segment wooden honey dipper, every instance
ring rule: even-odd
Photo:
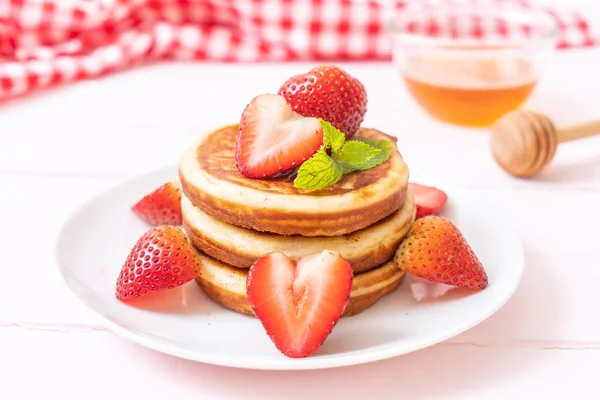
[[[593,121],[560,128],[557,129],[550,119],[546,116],[532,111],[518,110],[506,114],[495,123],[491,130],[490,147],[493,158],[503,169],[512,175],[519,177],[531,177],[548,165],[554,157],[558,144],[600,134],[600,121]]]

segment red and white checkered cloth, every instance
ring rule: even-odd
[[[254,62],[259,61],[318,60],[389,60],[391,52],[385,18],[388,6],[399,10],[406,5],[405,1],[375,0],[54,0],[0,0],[0,100],[22,95],[49,86],[95,77],[156,59]],[[575,12],[568,13],[546,10],[556,21],[560,29],[559,48],[589,46],[599,44],[599,38],[594,36],[586,19]],[[477,35],[498,34],[498,28],[478,28],[473,31]],[[510,2],[526,9],[531,6],[522,0],[487,0],[494,2]],[[440,0],[448,2],[465,0]]]

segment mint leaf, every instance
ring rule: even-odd
[[[393,150],[393,143],[388,140],[364,139],[357,139],[355,140],[367,144],[372,147],[381,150],[373,157],[364,162],[361,169],[369,169],[376,166],[381,164],[388,160]]]
[[[338,154],[344,144],[345,139],[345,135],[340,131],[334,127],[328,122],[322,119],[318,119],[323,129],[324,135],[324,142],[323,144],[326,149],[331,149],[334,156]]]
[[[324,134],[322,147],[310,158],[301,165],[294,181],[294,187],[302,189],[313,190],[321,189],[335,184],[346,174],[359,170],[364,170],[372,168],[388,160],[393,150],[393,143],[387,140],[363,139],[355,139],[346,142],[344,134],[325,120],[318,119]],[[331,156],[327,153],[331,149]]]
[[[373,147],[378,148],[389,153],[391,153],[393,147],[392,146],[392,142],[388,140],[366,139],[353,139],[367,144]]]
[[[329,156],[326,152],[325,148],[321,147],[312,157],[304,162],[300,167],[298,171],[297,176],[294,181],[294,186],[297,188],[312,190],[320,189],[337,183],[341,178],[343,174],[343,170],[342,166]]]
[[[380,153],[382,150],[371,146],[368,144],[360,141],[352,140],[345,143],[344,144],[338,157],[344,163],[353,166],[359,166],[364,164]]]

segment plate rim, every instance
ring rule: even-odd
[[[154,176],[165,175],[169,172],[178,171],[175,164],[154,169],[148,172],[131,175],[82,200],[68,215],[62,222],[55,237],[54,250],[54,257],[58,274],[61,280],[71,294],[105,325],[108,329],[132,342],[153,350],[176,357],[206,364],[239,369],[273,371],[292,371],[328,369],[372,363],[401,356],[427,348],[459,335],[480,324],[501,309],[512,297],[522,282],[525,260],[525,253],[522,239],[509,219],[504,218],[504,224],[514,238],[519,264],[514,283],[503,299],[477,318],[431,336],[426,340],[419,341],[408,350],[403,346],[398,346],[393,343],[359,352],[350,356],[331,354],[324,358],[313,358],[309,357],[297,359],[282,358],[281,360],[253,361],[248,357],[238,359],[228,356],[214,356],[210,354],[181,350],[144,337],[112,321],[100,312],[73,288],[69,282],[69,277],[65,275],[59,252],[63,236],[69,225],[93,201],[117,191],[128,185],[133,181],[148,179]],[[476,193],[464,187],[451,182],[444,185],[448,192],[456,192],[473,197],[480,197]],[[501,215],[506,214],[497,207],[483,201]]]

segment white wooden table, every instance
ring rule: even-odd
[[[432,171],[474,190],[505,209],[517,227],[526,247],[526,272],[514,297],[496,314],[470,331],[433,347],[394,359],[355,367],[307,372],[261,372],[222,368],[186,361],[145,349],[113,334],[65,288],[58,274],[53,252],[57,230],[75,206],[118,182],[153,169],[176,163],[180,153],[201,130],[236,120],[247,101],[260,92],[273,91],[290,75],[308,69],[309,64],[235,66],[191,63],[156,65],[73,85],[0,106],[0,222],[1,285],[0,294],[0,398],[8,400],[42,398],[85,399],[303,399],[344,397],[362,399],[372,395],[379,399],[520,399],[566,397],[580,399],[600,399],[598,376],[600,368],[600,290],[600,137],[562,146],[553,165],[535,181],[516,180],[503,173],[489,157],[486,131],[455,128],[431,120],[411,101],[390,64],[342,65],[366,84],[370,101],[366,124],[399,136],[399,146],[411,169]],[[600,49],[559,52],[549,67],[528,105],[551,115],[561,124],[600,116]]]

